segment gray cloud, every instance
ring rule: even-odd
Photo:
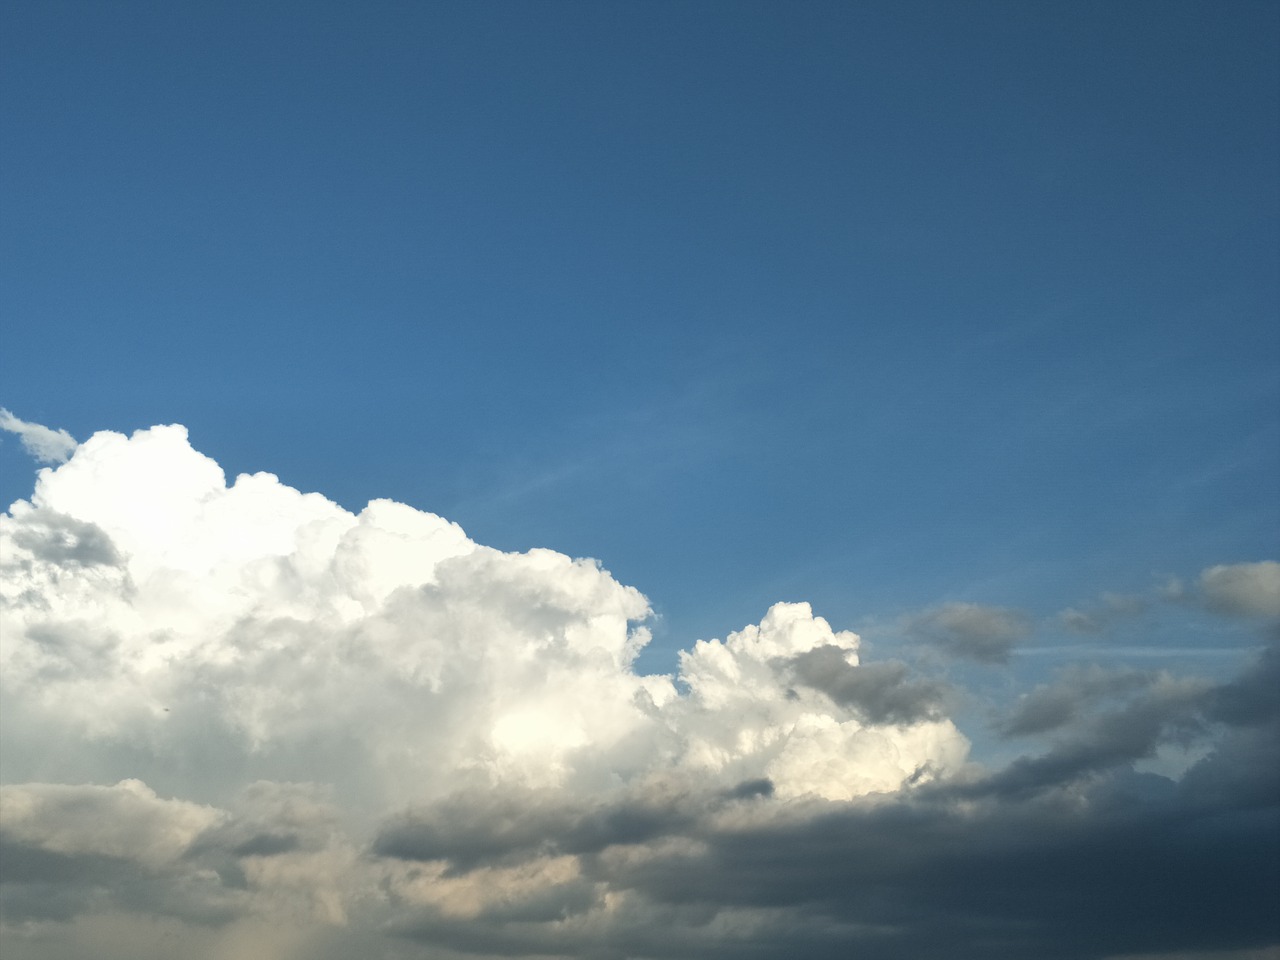
[[[1214,719],[1237,726],[1257,726],[1280,719],[1280,638],[1276,638],[1260,652],[1252,669],[1229,682],[1215,688],[1209,699],[1209,714]]]
[[[1046,733],[1063,727],[1078,719],[1084,711],[1103,699],[1130,693],[1145,688],[1155,681],[1155,674],[1131,670],[1108,670],[1095,666],[1083,668],[1067,668],[1054,684],[1038,686],[1030,692],[1020,696],[1011,712],[997,724],[997,730],[1006,736],[1025,736]]]
[[[773,808],[767,782],[755,781],[726,790],[675,789],[661,779],[593,800],[557,791],[456,795],[388,820],[362,855],[343,856],[338,812],[313,787],[264,783],[249,786],[228,812],[161,799],[140,787],[23,787],[6,796],[0,898],[6,921],[59,926],[113,908],[232,932],[285,899],[315,913],[331,897],[341,897],[350,929],[332,928],[328,951],[371,929],[383,930],[376,951],[396,956],[395,940],[431,956],[691,957],[918,958],[1086,960],[1109,955],[1186,949],[1247,950],[1280,943],[1272,897],[1280,880],[1280,777],[1271,761],[1280,747],[1280,723],[1259,698],[1272,682],[1280,655],[1272,648],[1233,680],[1216,685],[1146,674],[1068,673],[1061,686],[1119,706],[1099,717],[1081,714],[1058,746],[1007,767],[853,804],[812,799]],[[1205,715],[1229,733],[1180,780],[1133,772],[1130,764],[1160,742],[1202,728]]]
[[[910,679],[910,667],[899,661],[885,661],[856,665],[849,665],[844,649],[826,644],[792,658],[789,665],[799,683],[821,691],[837,703],[855,710],[868,722],[874,724],[909,724],[942,718],[946,691],[945,685],[937,681]]]
[[[1158,747],[1168,741],[1183,742],[1204,732],[1203,708],[1213,685],[1197,679],[1175,679],[1166,677],[1158,679],[1120,708],[1093,716],[1080,729],[1072,730],[1043,755],[1016,760],[1002,771],[965,790],[970,793],[992,792],[1009,796],[1022,796],[1057,787],[1092,774],[1153,757]]]
[[[14,543],[32,553],[37,560],[57,566],[95,567],[101,565],[116,566],[121,565],[122,557],[109,536],[97,525],[48,510],[37,510],[24,517],[24,523],[14,531]]]
[[[554,792],[463,793],[432,805],[410,810],[390,820],[379,831],[370,849],[377,855],[404,860],[447,861],[451,872],[467,873],[481,867],[508,865],[546,856],[595,854],[609,847],[647,844],[691,831],[710,815],[770,797],[774,789],[768,780],[747,781],[727,790],[694,789],[659,780],[634,785],[614,795],[588,801]]]
[[[949,603],[912,617],[907,624],[908,633],[934,644],[952,655],[990,664],[1006,663],[1013,647],[1031,636],[1031,623],[1024,613],[1007,608],[966,603]]]
[[[802,907],[817,931],[786,946],[780,937],[769,946],[802,957],[856,956],[879,960],[915,957],[960,958],[1085,958],[1123,952],[1171,950],[1192,945],[1233,950],[1280,942],[1280,927],[1273,909],[1277,855],[1274,811],[1262,819],[1224,804],[1205,808],[1163,778],[1122,773],[1100,780],[1070,799],[991,800],[962,812],[945,802],[920,801],[862,809],[839,809],[789,825],[709,834],[703,856],[672,856],[631,869],[621,865],[610,879],[666,903],[731,905],[756,909]]]
[[[1271,650],[1235,679],[1219,685],[1152,674],[1093,671],[1069,672],[1061,686],[1094,701],[1120,701],[1102,716],[1080,716],[1070,735],[1046,752],[966,782],[941,782],[866,806],[813,801],[784,818],[729,816],[705,797],[683,795],[637,835],[612,834],[609,843],[582,847],[582,875],[628,906],[587,944],[580,939],[591,912],[578,900],[553,928],[461,923],[432,911],[411,911],[397,929],[412,940],[493,955],[550,954],[589,957],[769,956],[899,958],[1090,958],[1123,953],[1172,951],[1192,944],[1223,951],[1258,949],[1280,943],[1280,925],[1271,906],[1280,878],[1280,775],[1271,761],[1280,745],[1275,719],[1257,714],[1255,699],[1280,658]],[[1164,742],[1204,733],[1207,713],[1233,729],[1180,780],[1133,772],[1132,765]],[[581,814],[548,817],[545,809],[522,835],[525,854],[538,842],[567,850]],[[438,844],[447,844],[451,828],[441,820],[431,827]],[[501,822],[476,807],[474,822]],[[1208,920],[1195,912],[1206,905],[1216,913]],[[1190,912],[1169,919],[1180,903]],[[565,921],[580,915],[582,929]]]

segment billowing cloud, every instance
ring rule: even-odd
[[[75,439],[65,430],[55,430],[42,425],[21,420],[5,408],[0,408],[0,429],[17,435],[25,448],[39,463],[61,463],[67,460],[77,446]]]
[[[1008,608],[956,602],[946,604],[912,617],[907,624],[908,632],[937,646],[955,656],[990,664],[1006,663],[1013,647],[1031,636],[1031,622],[1025,614]]]
[[[0,933],[7,957],[99,956],[209,960],[291,957],[848,957],[1081,957],[1178,948],[1187,941],[1153,923],[1157,896],[1132,902],[1131,886],[1158,877],[1163,904],[1232,869],[1249,892],[1224,906],[1200,944],[1236,950],[1280,941],[1261,908],[1280,797],[1258,765],[1276,746],[1277,717],[1264,696],[1275,654],[1227,684],[1149,674],[1078,672],[1027,695],[1004,724],[1006,734],[1050,736],[1048,749],[992,771],[969,761],[968,742],[946,715],[956,693],[898,660],[864,660],[858,635],[834,628],[804,603],[777,603],[756,623],[684,650],[674,676],[636,673],[650,604],[595,562],[538,549],[516,554],[484,547],[442,517],[380,499],[356,514],[263,473],[227,479],[178,426],[92,436],[0,519],[0,631]],[[918,626],[958,653],[998,662],[1028,630],[1021,615],[999,608],[954,605],[933,611]],[[1132,772],[1134,762],[1193,737],[1205,753],[1180,782]],[[1083,931],[1071,925],[1072,910],[1126,902]]]
[[[4,669],[13,711],[31,723],[85,743],[109,768],[113,751],[134,757],[141,744],[150,770],[178,761],[266,772],[283,763],[300,780],[351,782],[353,772],[368,803],[391,806],[467,788],[602,788],[659,767],[723,786],[767,777],[781,796],[817,795],[838,799],[895,788],[922,765],[945,770],[964,760],[965,741],[938,712],[868,711],[792,681],[790,662],[817,649],[840,649],[856,671],[857,636],[833,630],[805,604],[778,604],[760,623],[684,653],[679,677],[636,675],[630,664],[647,639],[648,601],[594,563],[543,550],[509,554],[476,544],[449,521],[388,501],[376,501],[355,516],[316,494],[300,494],[267,474],[241,477],[228,487],[217,464],[191,449],[180,427],[160,427],[133,435],[97,433],[61,468],[41,476],[31,501],[17,504],[5,522],[8,570]],[[70,777],[84,758],[66,755],[57,773]]]

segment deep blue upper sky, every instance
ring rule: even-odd
[[[177,421],[230,472],[266,470],[353,507],[383,495],[449,516],[484,544],[598,556],[621,579],[646,591],[664,616],[654,654],[755,621],[773,600],[808,599],[839,627],[952,599],[1019,606],[1044,614],[1105,591],[1141,590],[1210,565],[1275,557],[1280,527],[1280,7],[1272,2],[747,3],[67,2],[9,2],[0,39],[1,405],[79,436]],[[0,447],[4,503],[30,492],[30,463],[11,436]]]

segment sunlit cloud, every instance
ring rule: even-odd
[[[1154,671],[1073,669],[1023,695],[997,725],[1003,737],[1044,741],[1019,760],[994,770],[978,763],[949,713],[964,691],[895,659],[865,659],[860,636],[831,624],[802,601],[777,602],[755,623],[684,649],[673,675],[637,673],[635,660],[649,639],[650,601],[596,562],[542,549],[508,553],[474,542],[456,523],[400,503],[377,499],[356,514],[263,472],[231,480],[175,426],[93,434],[0,519],[3,598],[0,906],[15,956],[40,958],[42,942],[70,955],[93,932],[120,955],[218,957],[347,955],[376,949],[393,956],[766,956],[895,958],[936,954],[944,942],[984,943],[982,930],[1025,930],[984,956],[1046,955],[1037,944],[1068,942],[1076,952],[1140,943],[1156,907],[1144,903],[1092,930],[1069,928],[1055,900],[1121,898],[1138,876],[1110,870],[1168,844],[1144,878],[1215,881],[1231,868],[1264,890],[1269,834],[1245,813],[1276,788],[1263,760],[1276,744],[1277,718],[1262,696],[1277,660],[1270,652],[1229,683]],[[914,619],[910,632],[958,655],[998,667],[1031,632],[1029,617],[1008,608],[949,603]],[[1265,615],[1269,566],[1207,569],[1201,589],[1236,610]],[[1249,894],[1216,926],[1226,944],[1266,942],[1270,923]],[[1192,743],[1202,752],[1179,781],[1134,772],[1165,745]],[[1035,889],[1045,869],[1058,878],[1043,902],[1000,896],[1009,889]],[[1196,846],[1196,822],[1226,823],[1220,846]],[[1088,851],[1088,869],[1065,874],[1072,851]]]

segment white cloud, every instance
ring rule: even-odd
[[[23,421],[4,408],[0,408],[0,429],[17,435],[28,453],[41,463],[62,463],[70,457],[77,447],[77,442],[65,429],[54,430],[40,424]]]
[[[227,481],[219,465],[191,448],[185,428],[169,425],[133,434],[96,433],[0,519],[0,778],[1,936],[19,958],[82,954],[94,942],[109,956],[194,958],[555,955],[736,956],[755,943],[775,955],[798,938],[828,956],[862,928],[841,918],[849,898],[826,887],[825,875],[847,886],[893,852],[876,817],[916,844],[914,829],[959,829],[920,811],[980,775],[965,763],[968,743],[944,714],[948,689],[895,661],[862,664],[859,636],[833,627],[804,603],[776,603],[759,622],[682,652],[676,676],[637,674],[632,665],[647,639],[648,600],[596,563],[542,549],[510,554],[474,542],[453,522],[379,499],[356,514],[262,473]],[[1100,770],[1149,749],[1182,714],[1150,709],[1140,742],[1085,724],[1073,752],[1021,767],[987,790],[1000,797]],[[915,626],[961,654],[999,660],[1029,630],[1025,618],[1007,609],[955,604],[932,611]],[[1255,722],[1253,686],[1213,700],[1224,722]],[[703,892],[687,903],[667,892],[686,878]],[[892,903],[866,929],[881,937]],[[1200,687],[1188,688],[1183,713],[1195,711]],[[815,862],[812,876],[797,870],[797,856]],[[744,855],[739,873],[716,865]]]
[[[100,432],[84,443],[70,463],[41,476],[33,496],[2,521],[9,561],[3,683],[32,730],[59,730],[99,753],[128,745],[156,768],[203,749],[210,764],[287,765],[293,776],[357,790],[378,809],[478,785],[597,788],[661,765],[725,782],[771,776],[781,796],[813,793],[834,798],[895,788],[921,764],[947,768],[964,756],[964,742],[946,720],[898,727],[872,726],[817,692],[793,692],[781,660],[827,644],[856,651],[857,636],[835,631],[804,604],[778,604],[761,622],[719,641],[701,643],[682,657],[683,696],[671,677],[636,675],[630,663],[646,640],[647,599],[592,562],[545,550],[509,554],[474,543],[454,523],[391,501],[375,501],[355,516],[317,494],[300,494],[268,474],[238,477],[229,487],[216,463],[190,448],[185,429],[170,425],[125,436]],[[90,569],[46,548],[50,529],[70,530],[102,560]],[[71,778],[81,760],[73,751],[52,765]]]
[[[455,796],[526,797],[577,845],[648,835],[627,822],[651,823],[658,836],[725,803],[781,804],[806,797],[846,800],[964,763],[966,742],[945,718],[877,725],[817,689],[795,684],[795,659],[816,649],[845,650],[845,669],[856,669],[858,636],[833,629],[804,603],[777,604],[760,623],[682,654],[680,677],[636,675],[630,665],[648,639],[649,601],[597,564],[543,549],[508,554],[473,542],[451,521],[381,499],[354,516],[318,494],[301,494],[267,473],[226,480],[217,463],[192,449],[181,426],[160,426],[133,434],[95,433],[64,466],[42,472],[34,493],[1,519],[5,645],[0,650],[0,692],[4,699],[4,840],[19,849],[83,864],[60,909],[73,916],[129,906],[91,881],[104,868],[128,875],[139,909],[156,916],[275,917],[342,925],[386,890],[407,910],[449,916],[591,909],[601,894],[570,851],[459,875],[393,858],[369,862],[355,853],[390,814],[456,809]],[[335,800],[325,809],[282,781],[317,783]],[[42,916],[26,883],[9,914]]]
[[[216,463],[191,448],[184,427],[164,426],[126,435],[95,433],[63,466],[41,472],[32,496],[0,519],[4,645],[0,647],[5,841],[37,854],[93,864],[113,858],[154,915],[247,917],[271,912],[341,924],[379,889],[442,915],[536,909],[551,888],[586,909],[599,895],[572,853],[493,867],[477,879],[359,860],[355,852],[397,811],[428,811],[459,796],[532,796],[575,836],[642,836],[623,822],[686,823],[723,803],[785,804],[805,797],[847,800],[963,764],[968,742],[939,715],[880,723],[795,678],[795,659],[819,648],[845,651],[845,669],[856,670],[858,637],[833,628],[803,603],[775,605],[759,623],[685,652],[679,677],[635,674],[631,663],[647,640],[648,601],[595,563],[540,549],[510,554],[472,542],[455,523],[395,502],[375,500],[357,515],[263,473],[227,481]],[[313,817],[285,781],[317,784],[334,799],[328,819]],[[64,908],[71,915],[122,904],[85,880]],[[206,880],[228,893],[207,897]]]
[[[1216,612],[1232,616],[1280,617],[1280,562],[1271,561],[1212,566],[1203,571],[1200,578],[1200,587],[1207,606]]]

